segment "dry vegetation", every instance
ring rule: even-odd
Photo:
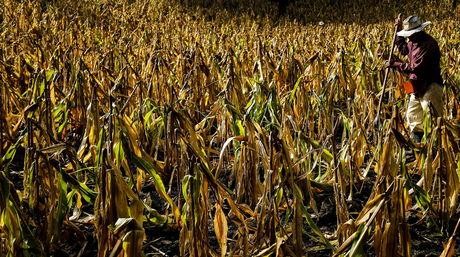
[[[0,3],[0,169],[0,256],[94,256],[97,247],[98,256],[165,256],[165,248],[152,244],[168,231],[176,231],[181,256],[304,256],[310,253],[340,256],[413,256],[417,249],[411,242],[411,232],[417,223],[441,234],[445,244],[443,256],[456,256],[454,228],[459,216],[458,206],[460,162],[459,137],[460,33],[459,10],[449,10],[447,1],[387,4],[376,1],[351,1],[340,9],[313,0],[311,4],[294,3],[288,10],[292,16],[277,18],[275,4],[216,4],[208,6],[152,0],[21,1],[5,0]],[[426,133],[422,146],[415,146],[409,140],[403,121],[406,99],[398,85],[405,79],[391,72],[379,127],[373,124],[384,72],[383,59],[388,54],[392,33],[392,20],[398,11],[408,14],[415,12],[435,23],[428,31],[438,40],[443,54],[442,70],[445,81],[445,114],[442,119],[425,121]],[[324,219],[324,211],[332,211],[328,226],[316,226]],[[407,160],[408,152],[412,152],[416,160]],[[322,208],[331,201],[330,210]],[[415,184],[421,176],[424,183]]]

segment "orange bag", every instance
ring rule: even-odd
[[[414,93],[414,89],[412,83],[409,81],[405,82],[404,81],[403,86],[404,90],[406,94],[410,94]]]

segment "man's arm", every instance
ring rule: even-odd
[[[395,63],[394,67],[403,73],[410,74],[409,79],[414,87],[415,91],[419,92],[423,91],[426,86],[426,83],[424,75],[430,67],[431,62],[430,58],[433,58],[434,53],[432,48],[428,47],[429,48],[419,48],[415,49],[412,55],[412,59],[410,60],[410,64],[401,62],[399,63]]]
[[[396,44],[401,55],[405,56],[408,55],[409,51],[407,41],[406,43],[405,38],[397,36],[395,43]]]
[[[412,55],[412,59],[410,61],[410,65],[409,63],[399,62],[394,62],[393,67],[397,68],[400,72],[405,73],[411,73],[410,79],[415,79],[425,71],[426,71],[430,62],[429,58],[431,54],[430,53],[430,49],[424,48],[419,48],[415,49]]]

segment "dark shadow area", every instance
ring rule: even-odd
[[[261,18],[267,18],[276,23],[283,20],[292,21],[296,21],[305,24],[323,22],[327,23],[358,24],[362,25],[394,20],[398,13],[402,13],[404,17],[415,14],[426,20],[438,20],[451,18],[460,16],[460,9],[457,5],[457,0],[377,0],[174,0],[176,4],[181,6],[190,13],[199,15],[202,11],[212,19],[219,12],[224,12],[229,19],[243,15],[248,15],[254,19]]]

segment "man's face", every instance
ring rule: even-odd
[[[417,32],[413,34],[407,38],[406,37],[407,42],[409,42],[413,41],[414,38],[420,33],[422,32]]]

